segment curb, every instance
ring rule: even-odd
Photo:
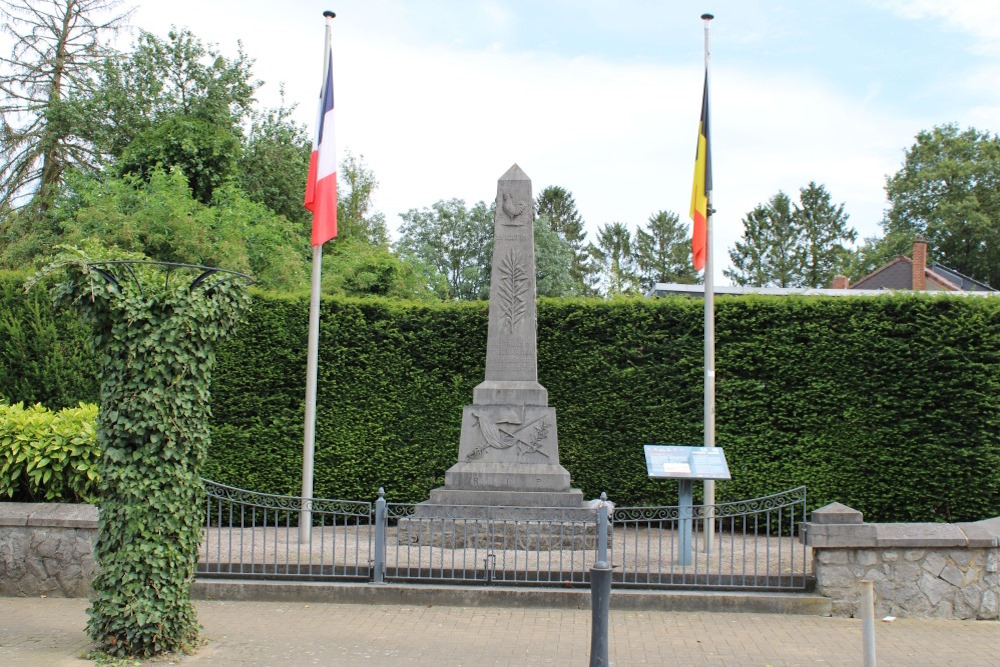
[[[559,589],[491,586],[473,587],[468,586],[264,581],[259,580],[199,579],[194,582],[191,591],[192,598],[204,600],[256,601],[432,606],[589,609],[591,605],[590,589]],[[808,593],[709,591],[649,591],[612,589],[610,604],[612,610],[760,613],[825,616],[831,616],[831,602],[828,598]]]

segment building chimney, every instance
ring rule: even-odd
[[[926,290],[926,280],[925,275],[927,255],[927,241],[922,235],[918,235],[915,240],[913,245],[912,266],[912,289],[916,291],[922,291]]]
[[[850,285],[849,280],[845,275],[839,274],[834,276],[831,284],[832,289],[849,289]]]

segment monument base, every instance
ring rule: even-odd
[[[570,490],[570,474],[563,466],[556,464],[539,463],[529,464],[496,462],[492,463],[476,463],[458,462],[447,470],[445,476],[445,489],[477,491],[508,491],[512,490],[528,492],[565,492]],[[529,506],[534,506],[538,503],[530,502]],[[480,504],[464,502],[460,504]]]

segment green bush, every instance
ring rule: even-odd
[[[26,408],[22,402],[12,406],[0,404],[0,497],[21,502],[95,502],[97,498],[99,450],[96,434],[97,405],[80,403],[79,408],[66,408],[56,412],[51,412],[39,404]]]

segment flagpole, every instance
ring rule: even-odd
[[[712,218],[713,214],[711,185],[706,190],[706,243],[704,285],[704,444],[705,448],[715,448],[715,339],[713,259],[712,254]],[[711,555],[714,527],[715,480],[705,480],[703,506],[711,508],[706,514],[705,527],[705,553]],[[707,99],[710,67],[709,26],[714,16],[708,12],[700,16],[704,22],[705,95]]]
[[[306,388],[304,428],[301,499],[302,505],[299,523],[299,542],[304,543],[311,541],[311,513],[313,494],[313,475],[314,463],[318,365],[318,351],[320,308],[322,251],[323,244],[313,246],[307,357]],[[326,19],[324,55],[330,53],[331,26],[335,13],[328,10],[322,13]]]

